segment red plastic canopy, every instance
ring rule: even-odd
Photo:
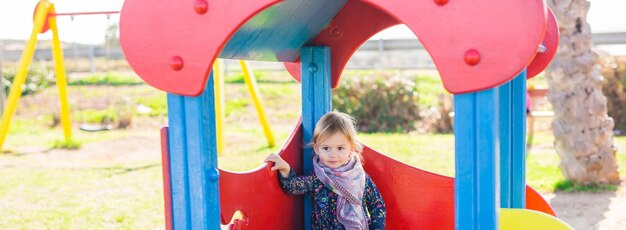
[[[432,1],[396,0],[350,0],[345,5],[337,4],[324,8],[325,1],[284,0],[242,0],[238,1],[204,0],[160,1],[135,0],[125,2],[122,10],[120,26],[121,42],[126,58],[136,73],[150,85],[168,92],[193,96],[198,95],[203,91],[213,62],[224,47],[230,47],[227,53],[245,52],[251,54],[236,57],[255,60],[260,57],[269,57],[285,62],[297,62],[297,57],[291,61],[293,52],[303,45],[326,45],[332,48],[333,81],[335,86],[343,68],[356,48],[372,35],[381,30],[395,24],[406,24],[417,36],[431,56],[440,73],[445,88],[452,93],[465,93],[494,87],[511,79],[529,65],[534,58],[546,32],[548,11],[543,0],[532,0]],[[326,23],[311,23],[312,16],[342,7],[336,15]],[[308,42],[301,39],[315,31],[319,34]],[[289,70],[297,77],[297,66],[290,66]],[[239,33],[238,29],[245,25],[246,31]],[[236,32],[245,38],[233,37]],[[262,11],[263,17],[253,17]],[[283,46],[284,41],[294,46]],[[230,41],[237,41],[237,44],[226,44]],[[265,40],[280,39],[273,43]]]

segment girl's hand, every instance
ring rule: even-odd
[[[270,154],[264,161],[268,163],[270,162],[274,162],[275,163],[273,167],[269,170],[274,171],[279,170],[279,171],[284,178],[285,176],[285,178],[289,176],[290,169],[290,165],[278,155],[276,154]]]

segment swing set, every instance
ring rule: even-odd
[[[7,135],[11,120],[17,106],[18,101],[22,93],[22,87],[25,83],[29,67],[32,61],[37,41],[37,35],[45,33],[50,29],[53,35],[52,44],[52,49],[56,82],[59,92],[60,110],[60,119],[63,130],[64,137],[66,142],[71,141],[71,131],[70,110],[67,95],[67,80],[62,49],[58,33],[57,21],[57,17],[64,16],[69,16],[73,20],[75,16],[92,15],[106,15],[108,20],[112,14],[118,14],[119,11],[72,12],[62,13],[57,13],[54,4],[46,0],[40,0],[36,6],[33,19],[34,23],[31,35],[23,52],[21,57],[19,66],[10,91],[0,122],[0,148],[1,150]],[[244,77],[244,80],[256,110],[269,146],[272,147],[276,144],[266,115],[263,108],[261,98],[254,74],[247,63],[241,59],[240,63]],[[223,129],[224,123],[224,89],[223,75],[220,70],[220,62],[216,61],[214,67],[217,71],[215,89],[216,93],[215,104],[215,109],[219,115],[216,116],[218,152],[221,153],[224,145],[224,133]]]

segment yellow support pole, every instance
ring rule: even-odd
[[[216,133],[217,151],[218,155],[222,154],[224,147],[224,133],[223,129],[225,116],[224,101],[224,73],[222,67],[222,59],[216,59],[213,65],[213,69],[215,100],[216,128]]]
[[[66,142],[69,142],[71,138],[71,130],[70,111],[68,102],[67,91],[67,80],[65,68],[63,61],[63,55],[60,40],[58,34],[58,30],[56,22],[56,17],[49,17],[49,27],[52,31],[53,37],[52,46],[53,58],[55,66],[55,73],[57,81],[57,85],[59,93],[60,107],[60,119],[63,129]],[[53,4],[51,4],[50,9],[50,13],[55,13],[55,9]]]
[[[264,133],[268,142],[269,147],[274,147],[275,143],[273,135],[270,128],[269,123],[265,114],[262,104],[260,100],[259,91],[254,74],[248,67],[245,61],[240,60],[240,64],[244,75],[244,80],[250,93],[256,109],[263,128]]]
[[[38,3],[32,32],[21,58],[19,67],[14,79],[2,116],[0,123],[0,149],[1,149],[5,140],[9,127],[12,116],[14,114],[17,104],[22,92],[22,86],[24,85],[30,64],[31,63],[37,41],[37,36],[43,28],[50,6],[50,2],[43,0]]]

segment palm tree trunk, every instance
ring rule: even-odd
[[[548,4],[553,11],[559,23],[560,35],[560,43],[558,52],[551,65],[546,72],[546,77],[549,87],[548,98],[553,106],[554,118],[552,125],[555,141],[555,148],[561,159],[560,167],[565,177],[578,184],[605,183],[615,184],[620,182],[617,162],[615,156],[616,150],[613,144],[613,132],[614,122],[612,118],[607,115],[607,100],[602,91],[602,85],[603,77],[597,64],[598,55],[592,50],[592,45],[590,28],[585,19],[590,5],[586,0],[548,0]]]

